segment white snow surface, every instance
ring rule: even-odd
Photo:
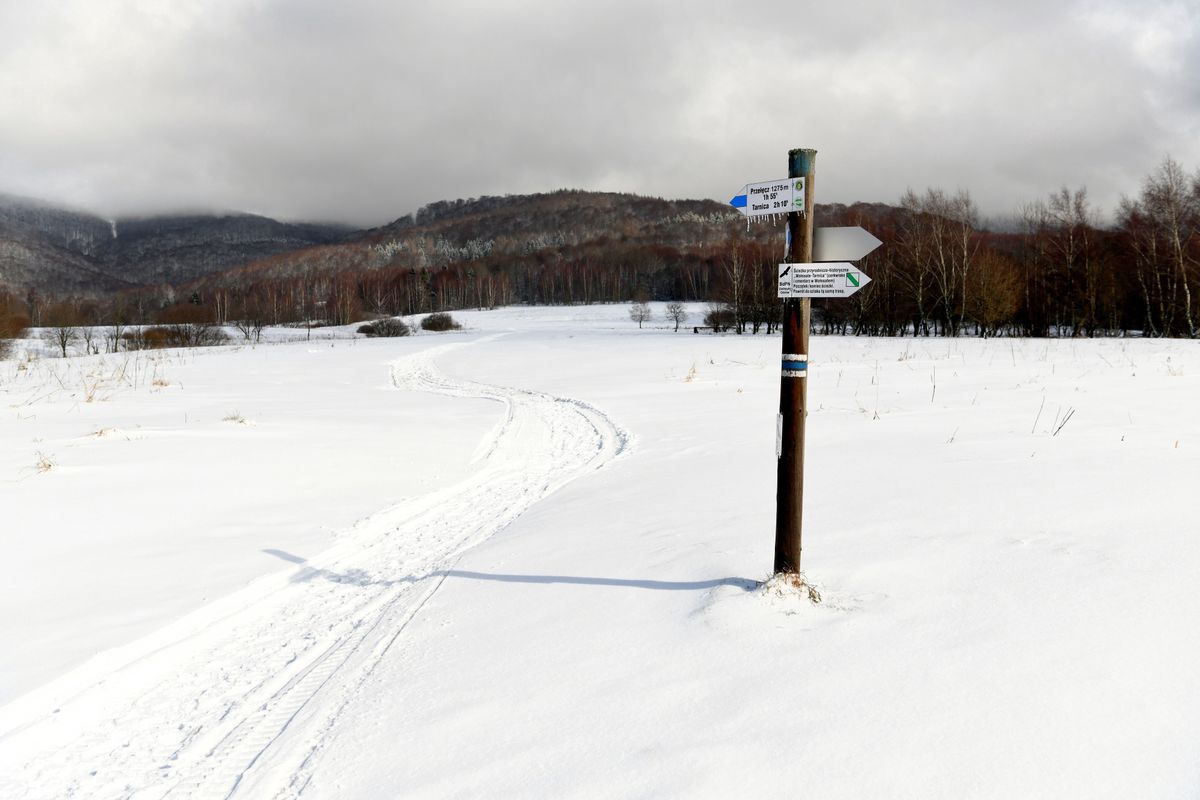
[[[1200,341],[811,338],[803,568],[821,599],[768,585],[773,548],[779,337],[675,333],[661,320],[639,331],[623,305],[456,312],[464,331],[369,342],[344,329],[308,342],[280,330],[261,346],[0,362],[0,546],[7,568],[0,599],[0,798],[732,797],[773,795],[831,798],[1182,798],[1200,795],[1199,626]]]

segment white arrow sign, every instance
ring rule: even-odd
[[[778,298],[829,297],[842,298],[851,296],[872,279],[851,263],[838,262],[836,263],[779,264]]]
[[[882,241],[858,225],[847,227],[817,227],[814,231],[813,251],[812,262],[856,261],[862,258],[881,245]]]
[[[753,183],[745,185],[740,194],[731,199],[730,204],[747,216],[754,216],[787,213],[794,211],[804,213],[804,177],[799,177]]]

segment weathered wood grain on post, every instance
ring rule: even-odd
[[[801,561],[805,427],[807,408],[807,374],[811,302],[809,298],[785,300],[784,310],[780,389],[780,434],[777,485],[777,510],[774,573],[799,573]],[[788,213],[788,230],[791,238],[788,263],[808,263],[812,261],[815,161],[816,149],[794,149],[789,152],[789,179],[804,178],[804,213]]]

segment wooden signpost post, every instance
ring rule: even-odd
[[[777,425],[777,501],[774,573],[798,573],[800,569],[801,547],[804,451],[811,298],[788,297],[784,300],[779,415]],[[786,261],[793,265],[809,263],[812,258],[814,187],[816,149],[794,149],[789,152],[789,179],[804,179],[803,204],[788,213],[787,222],[790,246]]]
[[[860,227],[814,228],[813,214],[816,149],[790,150],[788,179],[747,184],[729,203],[748,217],[787,212],[788,250],[786,263],[779,265],[778,297],[784,299],[779,411],[777,422],[777,502],[774,570],[775,574],[799,574],[801,559],[804,454],[811,305],[811,297],[848,297],[871,280],[853,264],[882,243]]]

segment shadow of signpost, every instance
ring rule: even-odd
[[[674,591],[696,591],[716,588],[722,586],[729,586],[748,591],[754,590],[758,585],[757,581],[740,578],[725,578],[695,581],[668,581],[648,579],[629,579],[575,576],[533,575],[486,573],[458,570],[447,570],[433,574],[456,578],[513,583],[544,584],[559,584],[622,587]]]
[[[260,551],[289,562],[297,564],[305,564],[308,559],[274,548],[265,548]]]
[[[355,568],[340,572],[324,568],[313,567],[307,563],[307,559],[275,548],[263,548],[262,552],[300,566],[290,580],[294,583],[300,583],[320,579],[334,583],[349,584],[360,586],[388,586],[403,583],[413,583],[429,576],[408,576],[397,579],[385,579],[359,568]]]
[[[317,578],[339,583],[362,585],[388,585],[417,582],[431,577],[452,578],[509,583],[540,584],[555,584],[618,587],[666,591],[699,591],[729,586],[748,592],[757,588],[758,581],[734,577],[693,581],[674,581],[576,576],[488,573],[460,570],[441,570],[422,575],[413,575],[390,579],[382,579],[360,569],[353,569],[343,572],[309,566],[305,558],[274,548],[266,548],[260,551],[302,567],[291,579],[295,582],[308,581]]]

